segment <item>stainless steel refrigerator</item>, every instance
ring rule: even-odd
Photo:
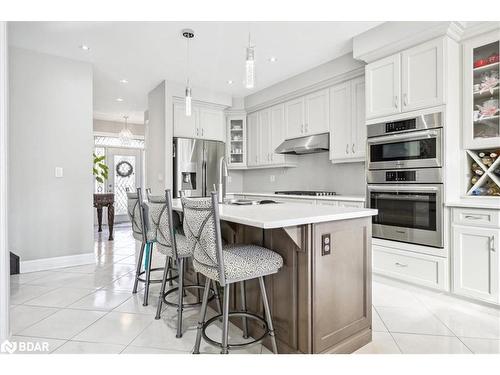
[[[201,197],[208,196],[210,192],[215,190],[214,185],[217,186],[219,175],[219,159],[225,155],[225,146],[224,142],[184,138],[174,138],[173,151],[174,151],[173,164],[173,196],[177,198],[180,197],[181,191],[188,197]]]

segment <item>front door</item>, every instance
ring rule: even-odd
[[[108,190],[114,192],[115,196],[115,223],[125,222],[129,220],[127,210],[127,199],[126,192],[127,188],[132,191],[135,191],[137,187],[141,187],[142,175],[142,150],[138,149],[124,148],[110,148],[107,149],[107,161],[109,169]]]

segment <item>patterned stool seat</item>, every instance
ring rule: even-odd
[[[275,273],[283,266],[283,258],[277,253],[266,248],[254,245],[228,245],[223,247],[223,261],[226,281],[229,283],[257,278]],[[212,279],[218,280],[219,276],[217,267],[212,267],[199,261],[202,260],[198,258],[193,261],[195,270]]]
[[[192,257],[193,255],[193,249],[188,246],[187,240],[185,236],[181,234],[176,234],[175,238],[176,238],[177,255],[179,258]],[[171,246],[165,246],[158,242],[156,244],[156,249],[162,254],[170,257],[174,257],[173,251]]]

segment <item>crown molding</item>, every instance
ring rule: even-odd
[[[288,93],[280,96],[268,101],[249,107],[245,108],[247,113],[258,111],[275,105],[280,104],[298,97],[303,96],[322,89],[328,88],[335,85],[348,80],[363,76],[365,71],[364,67],[360,67],[346,73],[344,73],[316,83]]]
[[[500,22],[496,21],[489,21],[487,22],[480,22],[471,24],[470,22],[461,22],[465,27],[462,36],[462,40],[466,40],[481,34],[489,32],[496,30],[500,33]]]

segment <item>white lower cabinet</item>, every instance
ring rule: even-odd
[[[452,228],[453,246],[453,290],[457,294],[489,302],[499,303],[499,259],[498,255],[499,247],[500,229],[470,226],[466,226],[453,224]]]
[[[447,258],[445,258],[395,249],[383,246],[373,245],[372,261],[373,267],[373,272],[432,288],[436,289],[445,290],[448,288],[448,265]]]

